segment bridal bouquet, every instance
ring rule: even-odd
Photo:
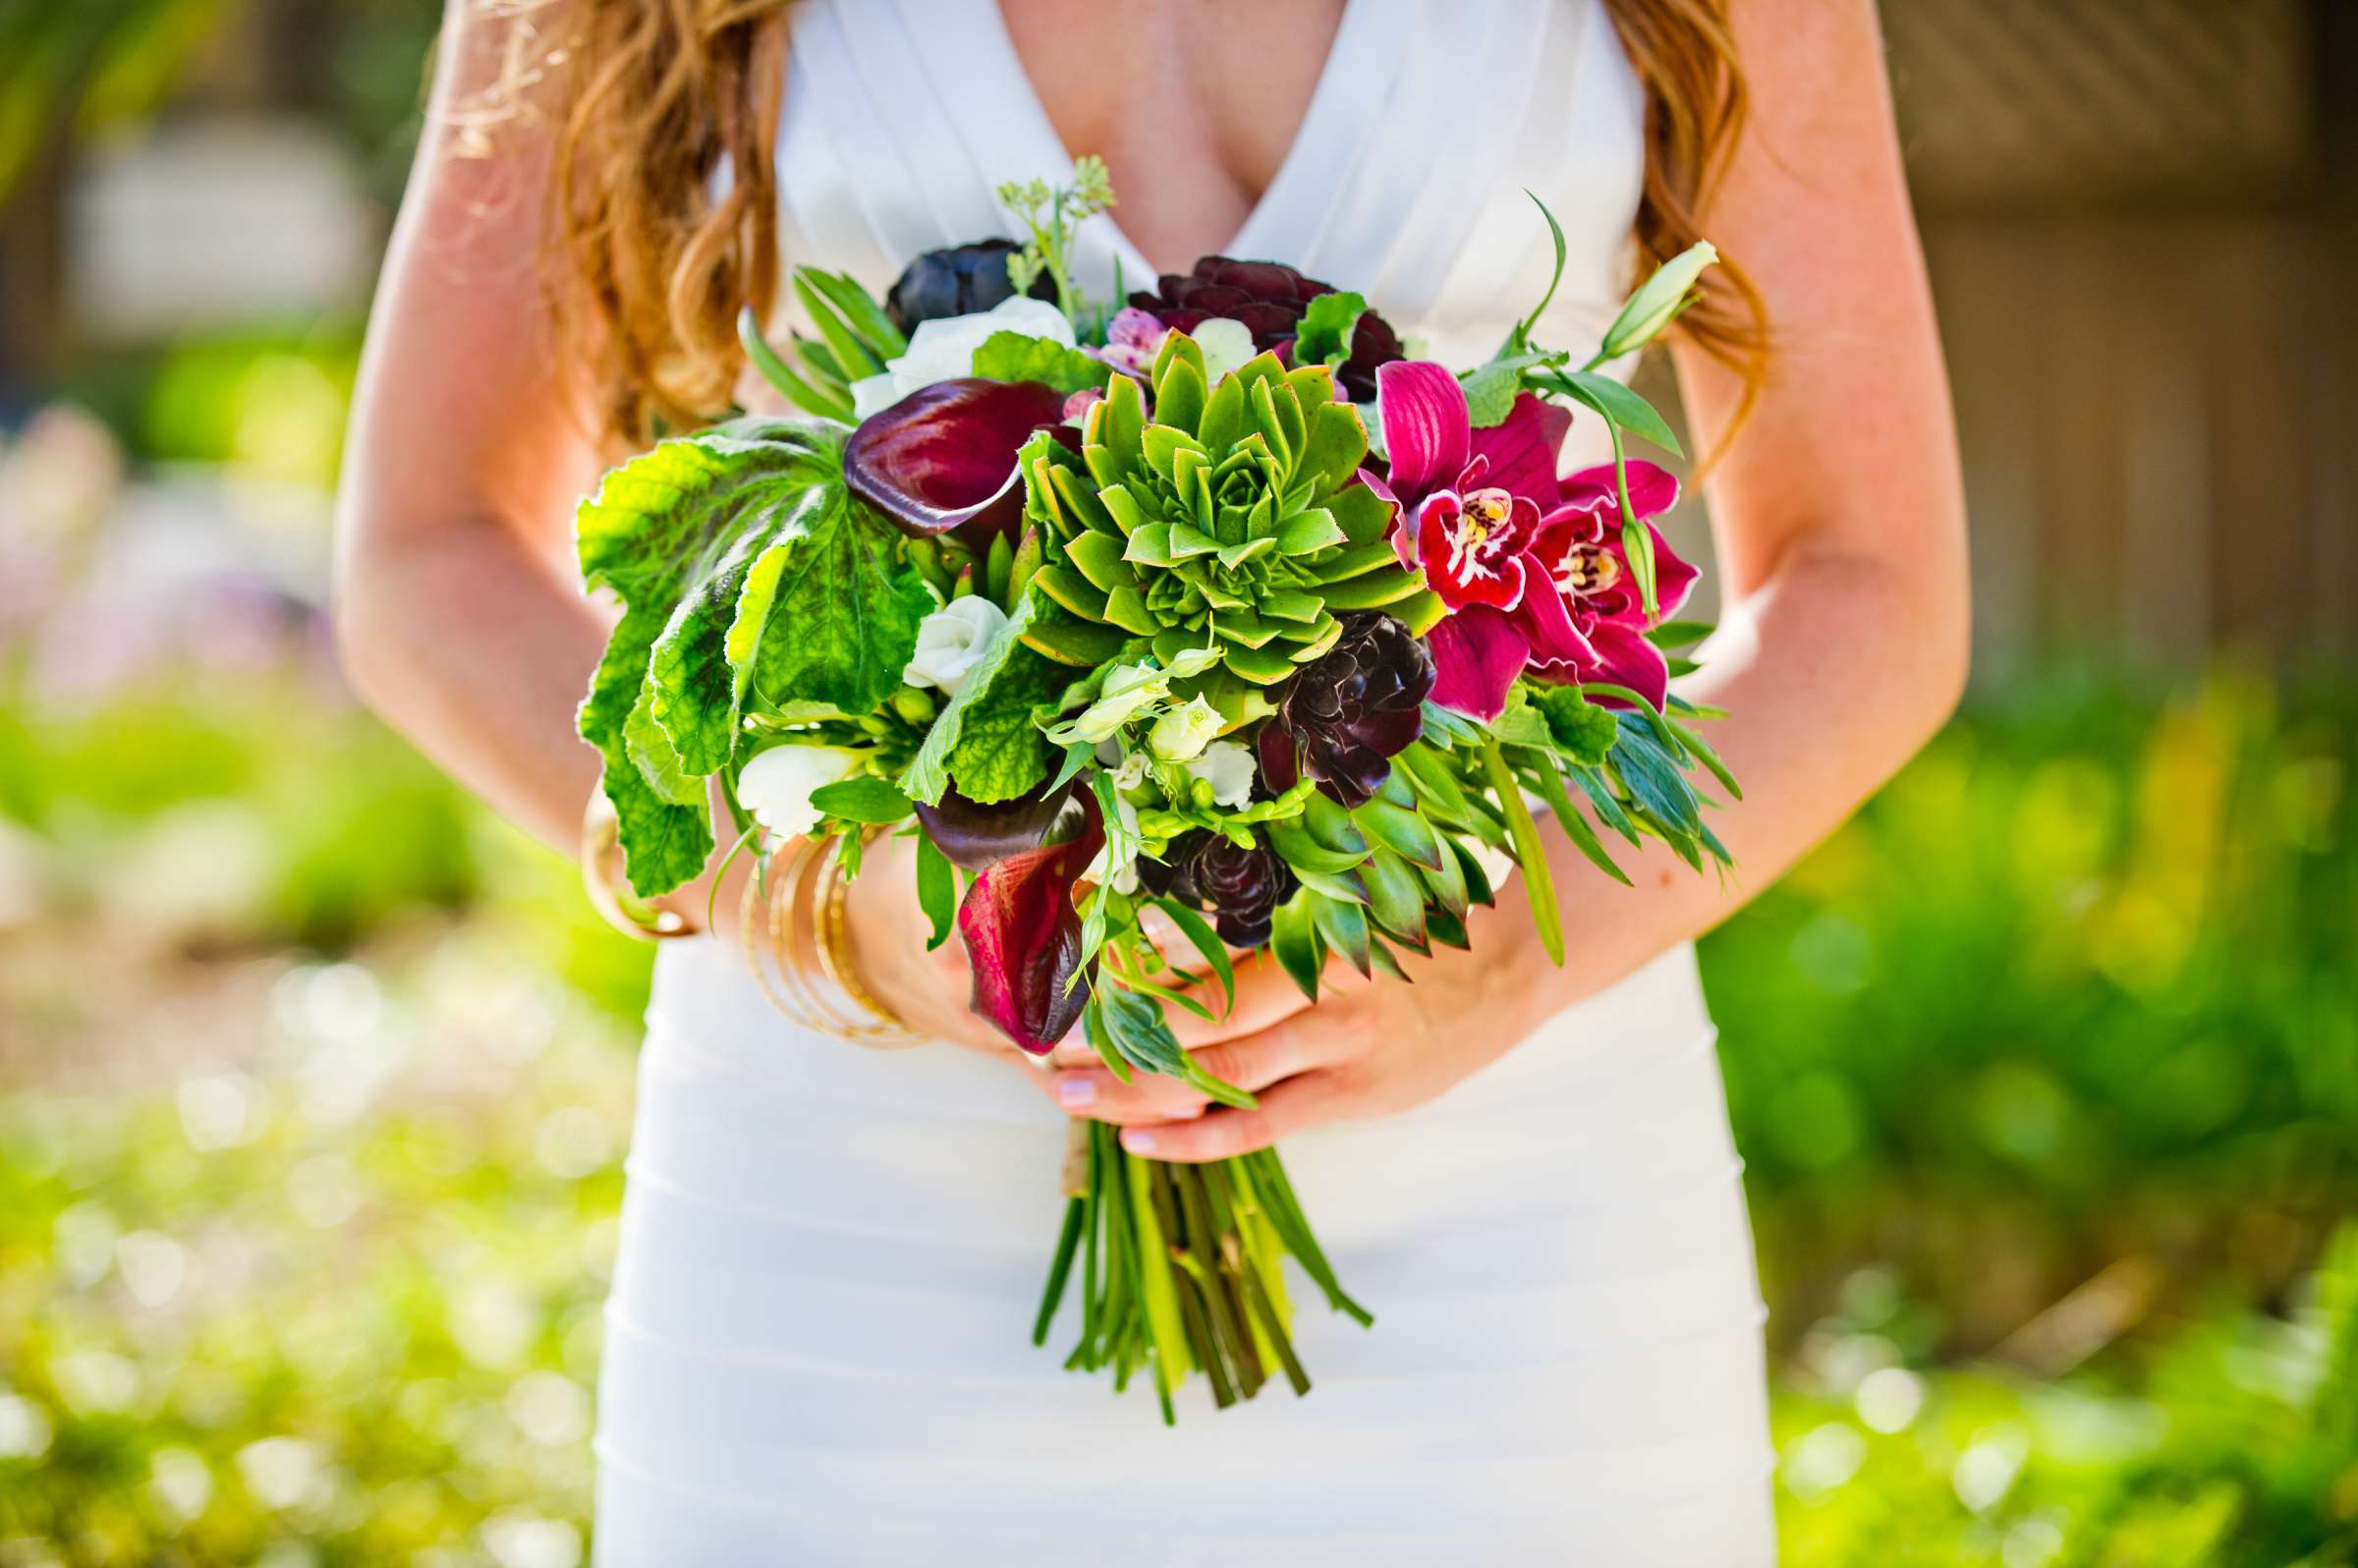
[[[1101,163],[1083,159],[1070,186],[1003,189],[1028,234],[918,256],[879,305],[848,276],[802,268],[791,286],[816,332],[777,354],[746,317],[749,354],[805,418],[744,418],[666,441],[609,474],[577,520],[581,574],[624,608],[579,716],[601,756],[631,888],[651,897],[701,874],[721,833],[777,881],[780,852],[819,844],[848,877],[876,833],[914,836],[917,890],[936,946],[956,930],[971,957],[974,1010],[1038,1056],[1079,1028],[1114,1074],[1170,1073],[1226,1105],[1253,1101],[1192,1060],[1166,1022],[1167,1007],[1217,1017],[1243,961],[1275,962],[1313,1000],[1330,960],[1412,980],[1401,955],[1468,945],[1467,912],[1518,868],[1543,944],[1561,962],[1561,921],[1534,804],[1605,874],[1625,881],[1604,841],[1658,838],[1694,868],[1726,855],[1703,817],[1698,772],[1736,788],[1668,683],[1705,628],[1673,619],[1696,577],[1649,524],[1676,498],[1668,473],[1621,454],[1626,434],[1674,446],[1656,412],[1598,366],[1646,346],[1691,300],[1708,245],[1668,262],[1635,294],[1586,364],[1530,340],[1545,298],[1487,363],[1457,370],[1414,357],[1366,300],[1271,262],[1209,257],[1118,305],[1083,298],[1070,275],[1073,227],[1112,201]],[[1327,1263],[1273,1150],[1203,1166],[1129,1155],[1106,1125],[1087,1123],[1035,1337],[1043,1339],[1078,1267],[1082,1313],[1072,1368],[1151,1376],[1167,1420],[1175,1385],[1200,1370],[1222,1407],[1280,1376],[1307,1392],[1280,1259],[1290,1256],[1335,1310],[1370,1323]],[[1559,477],[1556,452],[1576,416],[1611,432],[1613,463]]]

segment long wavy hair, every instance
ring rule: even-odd
[[[546,64],[557,71],[557,141],[547,257],[563,351],[594,391],[605,433],[627,441],[705,421],[728,409],[744,363],[733,323],[742,305],[766,314],[780,279],[772,152],[783,78],[788,0],[550,0]],[[1728,0],[1604,0],[1646,94],[1646,175],[1633,236],[1641,267],[1668,258],[1702,238],[1712,200],[1741,135],[1747,108],[1746,81],[1727,21]],[[1766,304],[1734,256],[1707,274],[1702,299],[1675,330],[1744,381],[1740,424],[1767,373],[1768,340]]]

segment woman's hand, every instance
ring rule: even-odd
[[[954,934],[931,952],[925,947],[931,926],[916,901],[914,866],[915,839],[890,833],[867,846],[859,874],[848,885],[845,928],[861,978],[873,995],[920,1035],[1022,1061],[1024,1053],[970,1009],[973,978],[963,940]],[[1263,1031],[1308,1005],[1271,964],[1241,963],[1238,1005],[1214,1024],[1171,1008],[1172,1029],[1190,1047],[1207,1047]],[[1077,1028],[1049,1059],[1052,1066],[1098,1061]],[[1053,1097],[1062,1075],[1035,1072],[1027,1075]],[[1166,951],[1192,952],[1173,930],[1163,935]],[[1264,969],[1269,984],[1245,985],[1249,974]],[[1080,1109],[1080,1100],[1059,1099],[1069,1109]]]
[[[1501,891],[1497,909],[1477,910],[1470,924],[1472,952],[1437,947],[1430,958],[1401,954],[1411,984],[1389,977],[1362,978],[1337,961],[1328,963],[1316,1007],[1303,1007],[1299,991],[1265,953],[1238,965],[1238,1015],[1263,1016],[1290,995],[1296,1005],[1271,1025],[1249,1031],[1228,1030],[1228,1038],[1196,1051],[1205,1069],[1258,1096],[1254,1110],[1210,1106],[1204,1096],[1169,1077],[1139,1074],[1126,1086],[1101,1066],[1065,1067],[1054,1075],[1059,1101],[1077,1113],[1120,1125],[1129,1151],[1176,1161],[1215,1160],[1265,1147],[1305,1129],[1330,1122],[1389,1115],[1432,1098],[1511,1049],[1580,992],[1578,974],[1554,967],[1540,947],[1518,878]]]

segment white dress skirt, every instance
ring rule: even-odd
[[[606,1568],[927,1564],[1046,1568],[1105,1564],[1572,1564],[1762,1568],[1773,1560],[1759,1293],[1709,1018],[1686,946],[1575,1008],[1435,1101],[1390,1119],[1321,1128],[1282,1147],[1299,1197],[1347,1288],[1376,1316],[1371,1330],[1332,1314],[1297,1274],[1296,1341],[1316,1387],[1215,1412],[1200,1380],[1182,1391],[1177,1428],[1163,1428],[1151,1392],[1062,1371],[1078,1316],[1070,1300],[1046,1350],[1030,1345],[1030,1327],[1062,1212],[1063,1117],[1008,1063],[943,1045],[884,1054],[797,1031],[764,1003],[734,950],[695,939],[665,946],[655,975],[599,1390],[596,1561]],[[1545,286],[1551,248],[1523,189],[1540,193],[1566,228],[1568,266],[1538,341],[1577,350],[1594,342],[1622,295],[1641,176],[1643,99],[1599,0],[1352,0],[1291,154],[1227,253],[1286,260],[1369,299],[1433,356],[1465,364],[1484,357]],[[848,270],[878,294],[923,250],[1007,230],[989,192],[1001,181],[1054,174],[1067,162],[991,0],[799,0],[778,166],[787,259]],[[1086,227],[1079,270],[1097,292],[1154,270],[1109,221]],[[1574,424],[1569,467],[1606,455],[1593,420]]]

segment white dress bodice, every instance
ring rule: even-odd
[[[1288,156],[1223,253],[1282,262],[1368,299],[1420,353],[1462,367],[1483,360],[1544,293],[1553,256],[1546,224],[1525,191],[1544,199],[1565,232],[1564,277],[1534,337],[1586,358],[1626,294],[1643,171],[1643,92],[1598,0],[1350,0]],[[997,0],[805,0],[795,13],[778,160],[781,245],[787,261],[850,272],[880,297],[906,262],[924,251],[1015,232],[992,194],[1004,182],[1060,177],[1072,164],[1009,37]],[[1117,211],[1085,222],[1079,235],[1079,280],[1096,296],[1152,285],[1157,269],[1120,230]],[[1581,417],[1566,449],[1568,467],[1605,460],[1610,451],[1597,420]]]

